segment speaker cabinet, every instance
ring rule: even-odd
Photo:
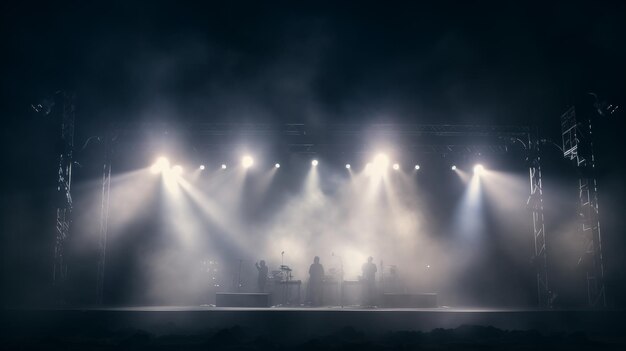
[[[216,293],[216,307],[270,307],[270,294],[266,293]]]
[[[384,293],[383,296],[383,307],[394,308],[437,308],[437,293],[409,294],[402,294]]]

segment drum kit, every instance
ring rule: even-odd
[[[280,266],[279,270],[274,270],[270,272],[269,280],[275,282],[282,282],[291,281],[293,278],[292,274],[292,270],[289,266],[285,265],[280,265]]]

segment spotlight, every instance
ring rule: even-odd
[[[317,166],[318,164],[318,160],[314,159],[313,161],[312,159],[312,166]]]
[[[456,165],[452,165],[451,168],[451,170],[456,170],[457,168],[457,166]]]
[[[221,166],[221,170],[222,168],[223,170],[227,168],[227,165],[226,164],[222,164]]]
[[[380,153],[375,157],[374,161],[374,165],[375,165],[377,169],[382,170],[386,168],[388,165],[389,161],[388,156],[382,153]]]
[[[416,169],[414,170],[419,170],[420,169],[420,165],[416,164],[414,168]]]
[[[177,175],[181,175],[183,172],[183,168],[179,165],[175,165],[172,169],[173,173]]]
[[[242,158],[242,166],[245,168],[249,168],[253,165],[254,161],[252,157],[247,155]]]
[[[167,158],[163,157],[159,157],[156,161],[151,167],[150,170],[153,174],[157,174],[162,172],[168,169],[169,167],[169,161]]]
[[[484,167],[480,164],[478,164],[474,166],[474,174],[479,175],[483,173],[484,169]]]
[[[205,170],[205,164],[204,166],[203,164],[199,166],[200,171],[201,170]]]
[[[399,164],[395,163],[394,165],[393,163],[393,169],[395,170],[399,170],[400,167]]]
[[[280,168],[280,164],[278,163],[276,163],[275,166],[275,168]]]
[[[346,169],[350,169],[351,167],[351,165],[350,164],[346,164],[345,167]]]

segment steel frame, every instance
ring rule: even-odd
[[[593,143],[592,112],[586,119],[584,124],[578,118],[576,109],[573,105],[561,117],[563,155],[566,159],[573,160],[578,173],[579,225],[579,231],[584,241],[584,250],[577,263],[585,270],[587,289],[587,302],[590,308],[606,307],[606,295],[601,231],[599,214],[598,189],[595,171],[596,167]]]
[[[368,132],[373,132],[379,135],[406,136],[411,140],[408,147],[422,152],[446,155],[450,154],[503,153],[508,151],[509,146],[520,140],[523,145],[529,161],[530,187],[529,203],[532,214],[538,296],[539,307],[552,308],[552,293],[549,288],[546,235],[544,220],[543,194],[539,147],[540,141],[527,126],[438,125],[417,125],[375,124],[364,127],[360,125],[333,125],[309,131],[304,124],[238,124],[216,123],[196,123],[173,126],[169,124],[143,124],[126,124],[113,126],[111,133],[115,139],[133,138],[147,134],[171,134],[182,133],[202,136],[225,137],[248,135],[257,136],[274,136],[286,139],[289,152],[311,154],[319,153],[318,146],[332,144],[326,136],[342,137],[351,136],[360,136]],[[100,248],[98,266],[97,301],[102,304],[102,293],[104,277],[111,168],[111,143],[107,137],[105,163],[103,169],[101,222],[100,223]],[[424,141],[413,139],[417,137],[454,138],[453,142],[434,143],[428,140]],[[484,143],[476,145],[455,137],[478,137],[491,138]],[[321,134],[323,142],[319,143]]]
[[[530,194],[527,205],[531,212],[533,225],[534,251],[533,261],[535,269],[537,285],[538,306],[545,308],[552,308],[553,296],[550,286],[548,276],[548,257],[544,215],[543,189],[541,165],[541,152],[540,148],[541,144],[538,135],[529,134],[528,139],[528,154],[527,158],[529,166]]]
[[[111,167],[111,154],[112,154],[110,137],[107,133],[104,137],[104,160],[102,178],[101,203],[100,216],[100,225],[98,247],[98,254],[96,284],[96,304],[100,305],[103,303],[104,291],[104,285],[106,261],[106,257],[108,233],[109,205],[110,201]]]
[[[71,221],[72,203],[71,189],[74,137],[75,107],[74,102],[74,95],[63,91],[58,91],[54,97],[54,110],[59,126],[59,146],[60,144],[57,178],[57,186],[58,200],[56,206],[56,221],[53,263],[52,282],[57,291],[57,297],[59,301],[63,301],[63,286],[67,279],[67,264],[65,254],[65,247],[69,234]]]

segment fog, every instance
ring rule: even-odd
[[[318,255],[329,281],[356,281],[360,279],[362,265],[371,255],[378,268],[377,279],[380,292],[439,293],[439,304],[460,306],[531,304],[534,297],[532,268],[529,263],[533,253],[530,212],[525,207],[527,196],[527,175],[488,169],[476,176],[470,163],[460,165],[456,171],[450,170],[449,160],[442,159],[415,170],[412,164],[401,164],[398,170],[392,169],[393,157],[384,165],[364,161],[353,163],[349,169],[331,158],[319,158],[319,166],[311,166],[312,156],[293,155],[276,168],[272,159],[257,159],[251,168],[243,168],[236,159],[231,161],[226,169],[221,169],[222,160],[211,160],[203,171],[191,162],[182,162],[184,172],[177,174],[170,170],[159,174],[150,173],[150,165],[133,171],[112,173],[105,290],[105,302],[131,304],[209,304],[214,302],[214,292],[253,292],[257,290],[255,262],[266,260],[272,277],[284,265],[291,267],[292,280],[302,280],[303,302],[306,295],[309,266]],[[81,218],[76,224],[79,249],[93,254],[98,237],[101,201],[101,185],[98,180],[80,184]]]

